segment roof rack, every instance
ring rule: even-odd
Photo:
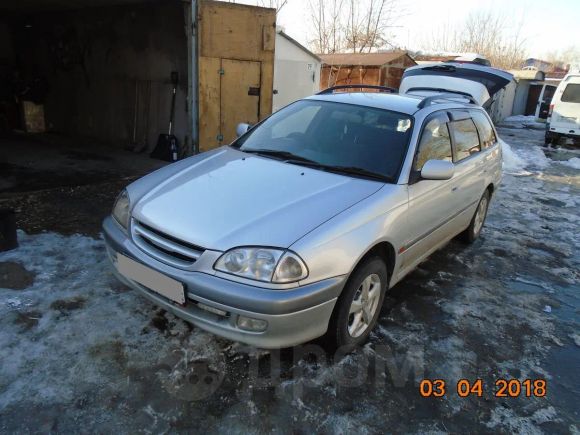
[[[380,92],[397,93],[397,89],[389,87],[383,86],[374,85],[354,84],[350,84],[348,85],[339,85],[330,87],[321,91],[316,94],[317,95],[333,94],[335,90],[346,89],[374,89]]]
[[[411,88],[405,93],[409,93],[412,91],[434,91],[439,93],[435,95],[428,96],[420,101],[417,108],[421,109],[428,105],[436,100],[445,99],[456,98],[458,97],[467,99],[470,103],[478,105],[478,103],[473,97],[473,96],[467,93],[459,91],[454,91],[445,89],[433,88]]]

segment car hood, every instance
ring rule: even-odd
[[[159,183],[158,177],[152,176],[150,190],[139,199],[132,211],[133,218],[181,240],[209,249],[222,250],[245,245],[259,245],[285,248],[324,222],[377,191],[385,184],[374,181],[334,174],[245,153],[229,147],[225,147],[203,159],[197,160]]]

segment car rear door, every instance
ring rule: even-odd
[[[400,93],[411,93],[424,95],[445,92],[454,92],[460,94],[467,94],[473,97],[479,105],[483,105],[492,99],[494,95],[510,83],[513,79],[513,75],[505,71],[490,67],[474,64],[440,63],[426,66],[418,66],[409,68],[404,72],[400,88]]]
[[[470,109],[469,112],[477,128],[481,144],[482,162],[482,175],[484,178],[484,187],[491,183],[496,184],[501,178],[502,164],[501,157],[501,149],[499,143],[498,138],[490,118],[483,110],[477,109]]]
[[[477,128],[468,110],[453,110],[448,112],[450,118],[449,127],[453,148],[453,161],[455,165],[454,186],[455,198],[458,202],[456,221],[457,227],[463,227],[469,223],[485,187],[485,174],[487,170],[486,161],[487,155],[482,149]]]

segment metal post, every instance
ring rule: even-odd
[[[199,100],[198,93],[199,87],[198,64],[198,0],[191,0],[190,5],[190,10],[188,31],[188,84],[189,106],[189,120],[191,136],[192,151],[193,155],[199,153]]]

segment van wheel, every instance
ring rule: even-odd
[[[490,198],[490,193],[487,189],[481,198],[477,208],[468,228],[461,234],[461,239],[467,243],[471,243],[475,241],[479,236],[483,227],[487,214]]]
[[[545,145],[557,145],[559,141],[560,136],[556,133],[547,132],[545,135]]]
[[[342,348],[347,352],[365,342],[376,323],[381,309],[388,281],[388,275],[386,265],[380,257],[369,257],[360,264],[350,276],[337,302],[324,340],[330,351]]]

